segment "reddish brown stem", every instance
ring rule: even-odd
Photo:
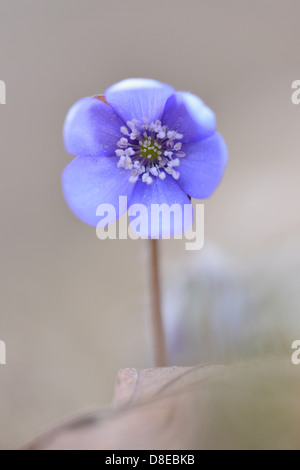
[[[152,327],[153,333],[154,355],[155,367],[163,367],[167,365],[166,356],[165,336],[164,333],[162,316],[161,311],[161,293],[160,278],[158,254],[158,241],[154,239],[149,240],[150,248],[150,258],[151,280],[151,287],[152,311]]]

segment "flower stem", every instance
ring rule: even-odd
[[[150,251],[151,287],[152,311],[152,327],[153,333],[154,355],[154,361],[156,367],[163,367],[167,365],[166,356],[165,338],[164,334],[162,317],[161,310],[161,299],[160,282],[159,271],[158,248],[158,241],[154,239],[149,240],[150,247]]]

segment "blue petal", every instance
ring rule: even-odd
[[[201,141],[184,145],[183,150],[187,155],[180,160],[180,165],[178,168],[180,175],[178,183],[185,192],[193,198],[202,199],[209,197],[213,192],[221,181],[228,157],[226,144],[220,134],[215,133],[210,137]]]
[[[73,155],[85,157],[94,157],[114,155],[117,147],[117,143],[122,135],[120,129],[123,123],[120,119],[108,105],[97,99],[92,97],[88,97],[80,100],[72,106],[66,118],[64,128],[64,138],[66,150]]]
[[[191,227],[193,220],[193,214],[191,202],[187,196],[180,188],[175,180],[171,176],[167,175],[165,180],[162,181],[158,178],[154,178],[152,184],[149,185],[140,181],[136,183],[129,206],[129,213],[132,226],[134,220],[141,215],[142,222],[136,231],[143,237],[150,238],[166,238],[170,236],[183,233]],[[156,204],[156,211],[159,205],[165,204],[166,211],[164,215],[158,214],[156,217],[154,210]],[[134,204],[143,205],[141,213],[131,214]],[[173,207],[176,211],[176,217],[173,216],[169,217],[169,210]],[[143,213],[146,216],[143,218]]]
[[[127,79],[117,83],[108,88],[105,93],[105,98],[115,111],[125,122],[130,121],[133,119],[140,121],[144,118],[147,118],[151,122],[158,120],[160,120],[167,100],[175,91],[171,86],[154,80],[148,79],[135,78],[133,79]]]
[[[100,204],[109,204],[113,206],[107,218],[105,217],[107,223],[113,222],[126,212],[128,206],[119,208],[119,196],[131,197],[134,185],[128,181],[129,175],[127,170],[117,168],[118,157],[102,157],[98,158],[84,157],[78,157],[71,162],[65,169],[62,176],[62,182],[64,195],[68,204],[76,216],[86,223],[95,226],[100,222],[101,218],[95,214]]]
[[[177,92],[169,98],[166,104],[162,119],[163,124],[168,126],[172,130],[178,131],[179,133],[183,134],[182,142],[194,142],[205,138],[211,135],[216,130],[216,120],[215,115],[211,109],[207,107],[203,101],[198,97],[188,92],[181,91]]]

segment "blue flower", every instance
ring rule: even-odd
[[[67,151],[76,157],[64,170],[62,179],[64,195],[72,211],[84,222],[94,226],[99,225],[99,217],[96,213],[100,204],[111,204],[117,211],[106,222],[111,223],[126,211],[126,207],[119,206],[119,196],[127,196],[128,206],[135,204],[144,204],[149,211],[152,204],[178,204],[182,207],[191,204],[190,198],[203,199],[209,197],[220,183],[227,160],[227,150],[224,140],[216,131],[216,121],[214,113],[196,96],[188,92],[174,90],[171,86],[149,79],[127,79],[109,87],[103,96],[87,97],[74,104],[67,115],[64,127],[64,140]],[[177,227],[173,226],[171,231],[176,234],[186,229],[183,222]],[[161,227],[158,234],[163,235]]]

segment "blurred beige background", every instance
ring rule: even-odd
[[[300,1],[294,0],[155,0],[149,2],[137,0],[0,0],[0,78],[7,84],[7,105],[0,105],[1,199],[0,338],[7,344],[7,365],[0,368],[0,448],[13,448],[33,433],[80,409],[110,402],[117,370],[122,367],[147,367],[152,363],[144,333],[149,296],[146,270],[146,243],[142,241],[99,241],[93,228],[84,225],[71,214],[62,197],[60,185],[60,174],[70,160],[63,147],[61,133],[65,115],[70,106],[81,97],[103,92],[107,86],[127,77],[151,77],[200,95],[217,114],[219,131],[225,136],[230,152],[230,162],[223,183],[206,205],[206,237],[246,264],[272,247],[282,246],[290,239],[299,239],[300,228],[299,141],[300,108],[291,104],[291,82],[299,78]],[[183,242],[162,242],[162,255],[165,273],[184,257],[193,255],[184,251]]]

